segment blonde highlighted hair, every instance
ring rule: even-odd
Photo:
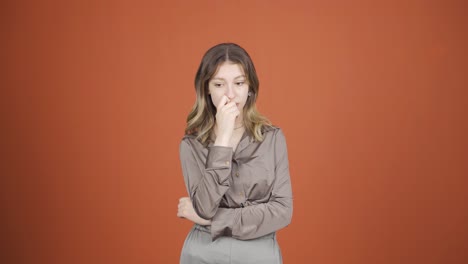
[[[262,141],[264,131],[272,126],[269,120],[257,111],[255,102],[258,96],[259,86],[259,82],[254,65],[249,55],[243,48],[236,44],[232,43],[223,43],[210,48],[204,55],[197,71],[195,79],[196,101],[192,109],[187,118],[187,123],[185,133],[196,135],[198,140],[206,146],[210,140],[210,136],[215,124],[216,106],[213,104],[209,94],[208,87],[209,82],[216,72],[221,64],[225,62],[232,62],[241,66],[246,76],[250,94],[243,109],[243,120],[245,128],[252,135],[256,141]]]

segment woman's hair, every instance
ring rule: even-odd
[[[209,93],[209,81],[217,71],[219,66],[225,62],[230,62],[238,64],[242,67],[248,83],[250,96],[248,96],[243,111],[243,122],[247,131],[249,131],[256,141],[262,141],[265,129],[271,127],[271,122],[257,111],[255,103],[258,95],[259,87],[259,82],[254,65],[249,55],[243,48],[236,44],[232,43],[223,43],[210,48],[203,57],[195,77],[196,101],[192,109],[187,118],[187,125],[185,131],[186,134],[196,134],[198,140],[203,144],[207,145],[213,128],[215,123],[216,108],[211,99]]]

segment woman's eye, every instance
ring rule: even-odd
[[[236,85],[240,86],[244,84],[244,82],[237,82]]]
[[[214,86],[216,87],[220,87],[223,85],[220,83],[214,83]]]

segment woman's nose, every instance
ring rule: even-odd
[[[234,98],[235,95],[234,92],[232,85],[228,85],[227,87],[226,96],[231,99]]]

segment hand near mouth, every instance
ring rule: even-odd
[[[217,131],[217,135],[215,143],[216,146],[228,146],[233,133],[235,121],[240,114],[237,104],[233,101],[231,101],[228,97],[224,95],[219,103],[217,107],[216,119]]]

